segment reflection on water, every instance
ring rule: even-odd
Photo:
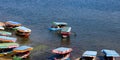
[[[18,36],[17,38],[18,38],[17,42],[22,45],[26,45],[30,43],[30,38],[22,37]]]
[[[66,38],[61,38],[61,46],[69,46],[70,44],[70,37]]]

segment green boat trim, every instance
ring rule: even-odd
[[[13,60],[22,60],[22,58],[17,56],[13,56]]]
[[[0,49],[3,48],[7,48],[18,47],[20,45],[17,43],[1,43],[0,45]]]
[[[18,45],[20,44],[14,43],[1,43],[0,46],[0,56],[2,56],[12,53],[13,49],[20,46]]]
[[[9,36],[13,34],[11,32],[1,31],[0,30],[0,35],[9,35]]]

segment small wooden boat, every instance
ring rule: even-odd
[[[7,28],[13,28],[23,25],[21,23],[12,21],[9,21],[5,22],[5,24]]]
[[[61,33],[62,37],[69,37],[69,36],[71,33],[71,27],[64,27],[63,29],[62,27]]]
[[[13,51],[14,56],[16,56],[20,58],[26,58],[30,55],[30,51],[34,49],[33,48],[28,46],[22,46],[15,48]]]
[[[6,55],[10,53],[12,53],[13,49],[20,46],[18,45],[20,44],[14,43],[0,43],[0,56],[2,56]]]
[[[67,23],[63,22],[53,22],[51,28],[49,28],[49,30],[54,31],[62,30],[60,29],[64,27],[67,26]]]
[[[103,52],[105,56],[104,55],[105,59],[106,60],[120,60],[120,55],[114,50],[103,49],[102,52]]]
[[[5,43],[8,42],[6,43],[12,42],[16,42],[17,38],[4,36],[0,36],[0,41]]]
[[[61,60],[70,60],[70,53],[72,52],[72,48],[61,47],[57,48],[51,51],[56,54],[56,56],[52,58],[55,60],[58,60],[56,59]]]
[[[15,28],[17,30],[16,33],[16,34],[27,37],[30,35],[31,31],[32,30],[23,26],[20,26]]]
[[[11,32],[1,31],[0,30],[0,35],[5,36],[11,36],[13,34]]]
[[[82,56],[81,60],[96,60],[97,51],[85,51]]]
[[[2,26],[0,26],[0,30],[4,30],[4,27]]]

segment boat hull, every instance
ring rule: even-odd
[[[6,25],[6,29],[7,28],[11,29],[22,25]]]
[[[27,32],[16,32],[16,34],[20,36],[29,37],[30,36],[30,32],[25,33]]]
[[[61,32],[62,37],[65,38],[69,37],[71,33],[69,32]]]
[[[30,51],[29,53],[23,54],[21,56],[21,52],[19,56],[19,53],[15,54],[14,56],[15,56],[19,57],[23,59],[24,58],[28,58],[30,54]]]

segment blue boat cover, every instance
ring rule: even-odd
[[[22,24],[17,22],[12,21],[6,21],[12,24]]]
[[[67,25],[67,23],[63,22],[53,22],[53,25]]]
[[[120,57],[120,55],[114,50],[103,49],[102,52],[108,57]]]
[[[16,42],[17,38],[12,37],[0,36],[0,40],[10,40],[14,42]]]
[[[64,52],[70,50],[72,48],[60,47],[55,49],[53,49],[57,51]]]
[[[87,57],[95,57],[97,55],[97,51],[85,51],[82,56]]]
[[[27,28],[23,26],[16,27],[17,30],[20,30],[26,32],[31,32],[31,29]]]
[[[15,50],[25,50],[33,47],[27,46],[21,46],[14,49]]]
[[[0,26],[0,30],[4,30],[4,27],[2,26]]]
[[[61,28],[49,28],[49,30],[53,31],[57,31],[63,29]]]

